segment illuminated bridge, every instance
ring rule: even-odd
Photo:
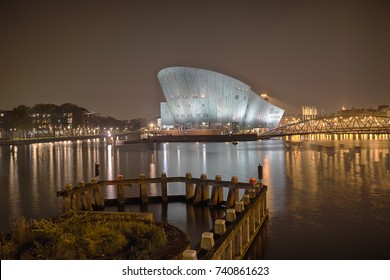
[[[277,127],[274,129],[264,133],[259,136],[260,139],[266,139],[280,137],[285,137],[290,139],[293,137],[304,137],[312,140],[321,139],[331,139],[335,140],[339,139],[390,139],[390,117],[374,116],[357,116],[349,117],[336,116],[332,117],[327,117],[308,120],[297,122],[287,125]]]

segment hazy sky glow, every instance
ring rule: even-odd
[[[296,1],[260,0],[220,1],[200,0],[196,1],[108,0],[37,0],[31,1],[1,0],[0,8],[0,109],[8,110],[20,104],[33,105],[39,103],[49,103],[60,104],[70,102],[107,115],[122,119],[141,117],[151,118],[159,116],[159,103],[165,100],[156,75],[159,70],[169,66],[185,66],[209,69],[231,76],[250,85],[254,91],[268,90],[278,105],[284,107],[288,113],[299,112],[300,105],[314,105],[326,112],[336,112],[341,106],[352,107],[375,107],[380,104],[390,104],[390,1],[348,0]]]

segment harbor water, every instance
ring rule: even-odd
[[[390,259],[390,140],[350,140],[287,142],[280,140],[241,142],[237,145],[227,143],[158,143],[114,145],[98,140],[86,140],[11,146],[0,146],[0,230],[9,230],[13,222],[20,217],[35,218],[48,218],[62,212],[62,200],[56,196],[56,192],[65,188],[68,183],[76,184],[81,180],[87,182],[94,177],[94,165],[99,162],[101,173],[98,180],[115,179],[119,173],[125,178],[137,178],[141,172],[148,177],[159,177],[163,171],[170,177],[183,176],[189,171],[194,178],[206,173],[210,180],[221,174],[222,180],[229,181],[232,176],[238,176],[239,182],[249,182],[249,178],[258,176],[257,165],[263,165],[263,183],[269,187],[267,195],[269,214],[269,221],[257,242],[261,249],[256,249],[250,258],[265,259]],[[196,207],[183,203],[171,203],[166,206],[159,204],[149,204],[147,210],[153,213],[155,220],[172,224],[190,234],[193,246],[198,243],[202,232],[212,229],[214,220],[224,215],[223,209],[212,209],[208,207]],[[183,184],[169,185],[168,195],[185,194],[185,188]],[[105,197],[116,198],[116,189],[113,185],[105,190]],[[159,195],[159,187],[150,185],[149,195]],[[140,211],[139,206],[126,206],[126,211]],[[138,189],[134,187],[127,190],[132,195],[137,195]]]

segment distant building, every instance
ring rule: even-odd
[[[277,126],[284,113],[284,110],[270,103],[267,95],[260,96],[250,89],[252,88],[242,82],[228,76],[212,71],[200,69],[184,67],[172,67],[161,70],[157,75],[167,102],[161,103],[161,128],[176,127],[180,129],[220,129],[226,131],[236,131],[240,129],[265,128],[269,129]]]
[[[352,116],[375,116],[390,117],[390,106],[388,105],[379,105],[377,109],[368,108],[354,109],[356,108],[348,109],[344,107],[339,111],[338,110],[338,115],[343,116],[349,117]]]
[[[10,112],[12,111],[4,111],[0,110],[0,138],[8,138],[10,137],[9,128],[9,124]]]
[[[318,111],[316,107],[314,106],[302,106],[302,120],[307,120],[316,119],[318,115]]]
[[[35,113],[35,112],[29,114],[33,128],[37,131],[47,133],[51,130],[52,124],[52,118],[51,120],[52,115],[49,113]]]
[[[4,125],[5,113],[2,111],[0,111],[0,138],[3,138],[4,136]]]
[[[279,124],[279,126],[284,126],[293,124],[297,123],[301,121],[301,114],[290,114],[288,115],[284,115],[281,120]]]

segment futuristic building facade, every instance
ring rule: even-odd
[[[157,75],[167,102],[161,102],[161,125],[162,129],[168,126],[181,126],[185,128],[221,128],[226,125],[242,129],[261,128],[272,128],[277,126],[284,112],[284,110],[272,104],[261,97],[251,90],[251,87],[240,81],[225,75],[212,71],[201,69],[185,67],[170,67],[161,70]]]

